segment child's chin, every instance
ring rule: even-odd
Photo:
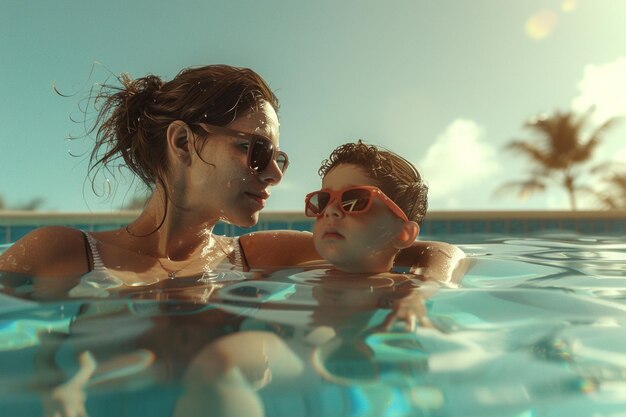
[[[324,253],[319,252],[325,260],[332,265],[337,269],[342,271],[349,272],[353,269],[355,264],[354,261],[342,254],[334,251],[330,252],[331,251]]]

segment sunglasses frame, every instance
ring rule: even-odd
[[[245,132],[230,128],[209,124],[204,122],[195,124],[199,126],[209,134],[219,134],[232,137],[237,137],[243,139],[248,140],[249,144],[247,155],[247,165],[253,174],[260,174],[268,168],[272,161],[276,162],[278,156],[283,156],[285,161],[281,170],[280,164],[276,164],[283,175],[285,173],[289,164],[289,159],[286,153],[277,149],[271,141],[271,140],[264,136],[259,134]],[[252,165],[252,151],[256,141],[265,141],[269,143],[272,153],[270,160],[263,170],[256,170]]]
[[[348,211],[344,209],[343,204],[337,204],[344,215],[356,215],[368,212],[373,204],[374,198],[378,197],[380,201],[384,203],[391,211],[394,214],[404,221],[409,221],[409,219],[399,206],[394,202],[377,187],[373,186],[350,186],[339,190],[327,190],[325,189],[312,192],[307,194],[305,198],[305,215],[308,217],[315,217],[319,218],[323,216],[326,209],[333,201],[337,200],[341,202],[341,197],[345,192],[357,189],[365,190],[370,193],[369,201],[363,210],[355,211]],[[329,199],[325,207],[317,214],[309,214],[308,209],[310,205],[310,201],[313,196],[320,193],[329,193]]]

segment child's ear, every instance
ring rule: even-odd
[[[420,227],[416,222],[412,221],[407,221],[403,223],[403,224],[401,229],[394,240],[394,246],[399,249],[403,249],[408,247],[412,245],[415,241],[420,231]]]

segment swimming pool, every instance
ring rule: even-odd
[[[364,285],[354,288],[325,280],[323,270],[287,270],[269,274],[221,274],[211,284],[179,281],[157,288],[132,288],[116,299],[71,300],[39,303],[0,298],[0,409],[3,416],[42,416],[42,397],[50,410],[60,404],[44,394],[65,383],[63,392],[82,404],[81,390],[89,416],[245,415],[290,416],[624,416],[626,405],[626,238],[546,234],[534,236],[512,237],[467,235],[446,240],[458,243],[474,262],[459,288],[426,286],[423,299],[432,327],[421,327],[409,334],[399,322],[386,332],[379,327],[390,310],[381,307],[380,299],[398,296],[383,280],[364,280]],[[80,389],[81,375],[89,374],[89,351],[100,365]]]

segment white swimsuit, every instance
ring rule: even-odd
[[[80,283],[69,291],[70,297],[95,297],[104,298],[110,295],[108,290],[125,285],[125,282],[116,276],[114,272],[105,266],[98,251],[97,242],[89,233],[83,232],[87,242],[93,263],[93,268],[81,277]],[[223,260],[216,266],[205,272],[205,274],[209,273],[211,278],[225,278],[227,275],[229,279],[242,279],[245,268],[239,237],[235,237],[231,245],[232,251],[226,254]],[[150,282],[135,282],[129,286],[137,286],[150,285],[160,281],[156,279]]]

